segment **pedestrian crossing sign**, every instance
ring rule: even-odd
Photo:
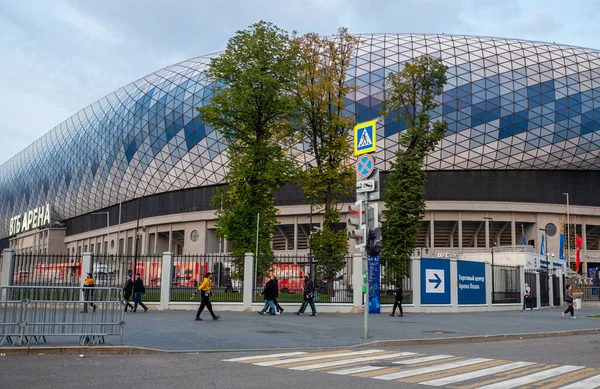
[[[358,156],[359,155],[376,151],[376,139],[377,119],[357,124],[354,128],[354,155]]]

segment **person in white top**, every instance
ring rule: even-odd
[[[532,298],[531,293],[531,289],[528,284],[529,283],[525,283],[524,293],[523,304],[522,312],[524,312],[527,306],[528,305],[531,310],[532,311],[533,311]]]

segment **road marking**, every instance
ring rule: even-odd
[[[400,361],[392,362],[395,364],[409,365],[422,363],[444,359],[452,358],[455,356],[449,355],[432,355],[434,356],[429,356],[411,359]]]
[[[357,355],[371,354],[380,352],[384,352],[386,350],[364,350],[366,351],[349,352],[334,354],[323,355],[311,356],[296,358],[282,360],[270,361],[254,363],[254,365],[263,366],[275,366],[285,364],[323,359],[337,357],[341,357]]]
[[[288,353],[283,353],[267,355],[255,356],[242,357],[222,360],[222,361],[229,362],[238,362],[258,359],[262,359],[275,358],[293,356],[308,354],[305,352],[290,352]]]
[[[352,368],[340,370],[333,371],[327,372],[331,374],[342,375],[349,375],[359,373],[367,372],[377,370],[384,369],[385,367],[374,366],[370,366],[366,365],[368,366],[363,366]]]
[[[406,356],[415,355],[415,353],[407,352],[403,352],[401,353],[380,355],[374,356],[357,358],[327,362],[307,365],[294,367],[289,368],[292,370],[307,370],[332,367],[350,364],[378,360],[394,358],[402,357]]]
[[[493,367],[462,374],[456,375],[451,376],[443,378],[420,382],[419,384],[434,386],[442,386],[452,384],[459,382],[482,377],[494,374],[536,364],[532,362],[515,362],[511,363]]]
[[[460,367],[491,361],[491,359],[481,358],[462,360],[455,362],[421,368],[400,371],[398,372],[374,377],[372,378],[383,380],[392,380],[424,374],[439,371],[447,370]]]
[[[532,383],[578,370],[585,368],[581,366],[564,365],[536,373],[508,380],[480,387],[477,389],[510,389]]]
[[[600,388],[600,375],[596,375],[596,376],[591,377],[574,383],[569,385],[560,387],[559,389],[591,389]]]

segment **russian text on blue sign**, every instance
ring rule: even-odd
[[[486,286],[485,263],[481,262],[463,261],[458,259],[457,264],[457,269],[458,303],[460,305],[473,305],[486,304]]]
[[[369,313],[380,313],[380,279],[381,275],[380,266],[380,256],[379,255],[375,256],[368,256],[367,260],[368,264],[368,274],[369,284],[368,301],[368,305]]]

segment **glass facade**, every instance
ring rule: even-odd
[[[399,71],[408,60],[425,54],[441,58],[448,67],[448,83],[440,99],[441,105],[432,115],[449,123],[448,132],[438,148],[427,157],[425,169],[432,170],[597,170],[600,144],[600,51],[563,45],[509,39],[446,35],[377,34],[360,36],[361,43],[352,62],[348,81],[358,87],[346,97],[347,110],[359,123],[379,116],[386,74]],[[223,183],[227,161],[219,133],[203,123],[194,109],[212,98],[205,74],[211,56],[203,56],[173,65],[142,78],[106,96],[69,118],[0,167],[0,238],[8,236],[10,218],[31,209],[50,203],[54,220],[64,220],[142,196],[181,189]],[[377,167],[386,171],[397,146],[398,132],[404,130],[405,124],[386,119],[384,128],[378,129]]]

